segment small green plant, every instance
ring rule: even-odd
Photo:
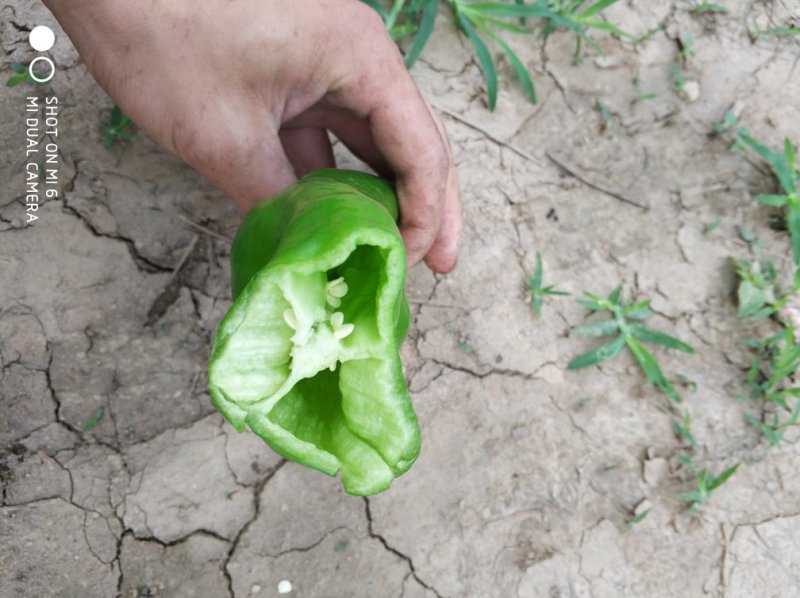
[[[687,79],[679,63],[673,63],[671,66],[671,70],[672,82],[671,87],[674,92],[679,93],[683,91],[686,85]]]
[[[798,199],[798,181],[799,175],[795,148],[789,139],[784,140],[783,153],[775,152],[753,138],[741,129],[737,134],[737,143],[751,150],[768,163],[779,183],[782,193],[774,194],[760,194],[755,197],[756,201],[762,204],[777,208],[784,208],[786,224],[790,235],[794,263],[800,265],[800,199]]]
[[[10,67],[14,74],[13,74],[6,80],[5,87],[14,87],[25,82],[31,85],[46,85],[47,83],[35,80],[31,75],[28,67],[21,63],[17,62],[11,62]],[[36,73],[44,78],[46,74],[42,73]]]
[[[457,346],[460,351],[467,354],[471,354],[474,353],[474,347],[470,343],[465,340],[460,340],[457,342]]]
[[[343,540],[341,541],[336,543],[334,547],[334,551],[337,552],[345,552],[349,549],[350,545],[349,541],[347,540]]]
[[[582,336],[599,337],[615,335],[613,339],[598,347],[576,357],[568,364],[568,369],[578,369],[597,364],[620,353],[626,345],[650,382],[677,403],[682,399],[669,380],[665,377],[661,368],[655,358],[642,343],[646,342],[689,353],[694,353],[692,347],[676,338],[659,331],[646,327],[639,323],[652,317],[653,313],[649,306],[650,300],[633,303],[625,303],[621,302],[622,286],[618,286],[606,299],[590,293],[583,293],[587,297],[576,301],[593,312],[608,311],[612,318],[575,327],[571,331],[571,336]]]
[[[689,8],[689,12],[702,14],[705,13],[713,13],[726,14],[730,11],[728,9],[715,3],[707,2],[700,2]]]
[[[691,447],[696,450],[697,446],[697,442],[691,431],[691,416],[689,411],[685,410],[683,418],[681,421],[673,419],[672,422],[672,429],[676,436],[687,443]]]
[[[124,115],[121,109],[115,105],[112,109],[109,116],[109,120],[100,123],[100,129],[104,147],[111,149],[117,141],[128,140],[133,137],[132,122],[128,117]]]
[[[739,115],[733,110],[727,110],[723,116],[722,120],[714,126],[714,132],[717,134],[722,134],[735,129],[739,124]]]
[[[699,471],[690,455],[680,455],[679,460],[691,471],[694,476],[696,489],[691,491],[679,494],[677,499],[688,504],[688,513],[695,513],[707,502],[710,497],[711,493],[725,483],[738,469],[739,463],[736,464],[726,469],[718,476],[713,475],[706,467]]]
[[[703,232],[704,236],[708,236],[713,232],[718,229],[722,222],[722,218],[716,218],[711,222],[707,223],[704,227]]]
[[[780,293],[777,284],[777,273],[773,261],[769,259],[754,262],[732,258],[740,280],[737,292],[739,309],[738,314],[740,318],[750,321],[762,319],[770,316],[782,307],[783,300],[779,299]]]
[[[689,34],[678,39],[679,46],[678,59],[681,63],[685,63],[689,60],[695,57],[695,40],[693,35]]]
[[[477,3],[464,0],[448,0],[458,27],[466,36],[472,45],[481,68],[486,85],[488,107],[492,111],[496,105],[498,82],[496,65],[484,38],[489,39],[503,51],[528,98],[534,104],[537,100],[535,87],[526,67],[498,31],[509,33],[528,34],[533,32],[524,23],[526,18],[541,18],[550,14],[546,0],[539,0],[533,5],[492,2]]]
[[[749,31],[749,35],[752,40],[756,41],[763,37],[767,37],[771,36],[776,37],[787,37],[800,35],[800,27],[777,27],[775,28],[771,28],[764,30],[757,29]]]
[[[800,386],[796,386],[795,377],[800,369],[800,344],[796,340],[794,327],[791,325],[761,342],[748,343],[756,350],[756,357],[747,374],[747,382],[750,389],[750,398],[762,406],[762,417],[747,415],[746,420],[759,429],[773,446],[779,444],[785,430],[790,427],[797,426],[800,415]],[[784,419],[781,414],[788,414]]]
[[[476,2],[468,0],[441,0],[446,2],[454,17],[458,29],[466,36],[473,48],[485,80],[488,106],[491,111],[496,105],[498,82],[497,67],[486,42],[496,45],[506,56],[516,77],[531,102],[536,103],[535,86],[525,65],[509,44],[504,34],[530,35],[536,31],[528,22],[534,20],[542,22],[541,33],[545,38],[559,28],[573,31],[577,38],[575,57],[579,56],[582,40],[601,50],[588,36],[586,30],[595,29],[608,31],[615,35],[636,41],[635,37],[598,18],[599,13],[619,0],[597,0],[592,3],[585,0],[536,0],[529,4],[522,2]],[[381,15],[393,39],[411,39],[405,58],[406,65],[410,67],[416,61],[430,37],[437,19],[439,0],[393,0],[389,8],[379,0],[362,0]]]
[[[747,422],[759,429],[764,436],[773,447],[778,446],[783,438],[783,434],[787,428],[794,427],[800,425],[798,421],[800,417],[800,401],[797,401],[794,408],[786,420],[781,420],[780,415],[776,410],[769,414],[764,413],[761,419],[751,414],[746,415]]]
[[[737,233],[740,239],[748,243],[749,249],[753,252],[763,248],[763,243],[753,231],[741,225],[737,225],[736,228]]]
[[[576,412],[581,410],[591,401],[591,397],[585,396],[575,401],[572,406],[572,410]]]
[[[651,508],[649,508],[637,513],[626,522],[625,527],[626,531],[630,531],[634,526],[642,521],[650,514]]]
[[[378,12],[382,17],[390,35],[394,40],[408,39],[410,43],[404,57],[405,64],[409,69],[416,62],[432,34],[438,14],[439,0],[394,0],[388,10],[377,0],[361,0]]]
[[[99,407],[93,411],[89,418],[84,422],[82,427],[83,431],[87,432],[93,430],[103,417],[105,412],[104,407]]]
[[[544,296],[565,296],[570,294],[556,289],[553,284],[543,288],[543,266],[541,254],[537,251],[536,256],[536,267],[533,276],[528,278],[527,282],[531,304],[531,308],[533,313],[536,318],[540,317]]]
[[[573,31],[576,36],[576,44],[574,54],[575,63],[580,63],[581,44],[585,41],[596,49],[601,50],[585,33],[590,29],[604,30],[629,41],[639,43],[649,36],[650,32],[640,39],[622,30],[610,23],[596,18],[603,11],[617,2],[617,0],[598,0],[592,3],[586,9],[587,0],[540,0],[540,3],[545,4],[558,18],[551,16],[546,17],[546,24],[541,34],[546,38],[560,27]]]

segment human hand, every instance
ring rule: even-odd
[[[271,197],[311,170],[335,165],[327,130],[381,175],[395,178],[401,211],[400,227],[411,265],[423,259],[432,270],[445,273],[454,267],[461,224],[461,210],[456,173],[443,126],[407,73],[400,54],[375,11],[356,0],[153,0],[146,4],[124,0],[45,0],[98,82],[133,121],[164,147],[180,156],[245,210],[264,197]]]

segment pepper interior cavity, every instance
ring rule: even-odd
[[[367,174],[320,171],[308,176],[276,198],[257,206],[243,222],[232,249],[232,275],[237,298],[218,329],[209,366],[209,389],[215,404],[239,431],[247,425],[282,455],[334,476],[340,470],[346,492],[371,495],[388,487],[392,480],[410,467],[419,452],[419,430],[409,398],[397,348],[408,328],[408,307],[404,296],[405,252],[395,221],[396,209],[393,188],[383,181]]]

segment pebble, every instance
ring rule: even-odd
[[[699,100],[701,93],[700,83],[694,80],[689,80],[684,83],[682,91],[683,95],[687,101],[692,102]]]
[[[277,584],[277,589],[279,594],[287,594],[292,592],[293,588],[291,581],[287,580],[282,580]]]

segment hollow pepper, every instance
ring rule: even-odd
[[[325,169],[307,175],[278,196],[253,207],[239,227],[231,249],[233,303],[218,328],[209,363],[209,390],[214,404],[240,433],[247,426],[284,457],[334,476],[341,470],[345,492],[367,496],[385,490],[395,478],[409,469],[419,453],[420,432],[408,393],[398,349],[409,328],[409,310],[404,290],[406,270],[405,248],[396,224],[398,209],[393,186],[379,177],[356,172]]]

